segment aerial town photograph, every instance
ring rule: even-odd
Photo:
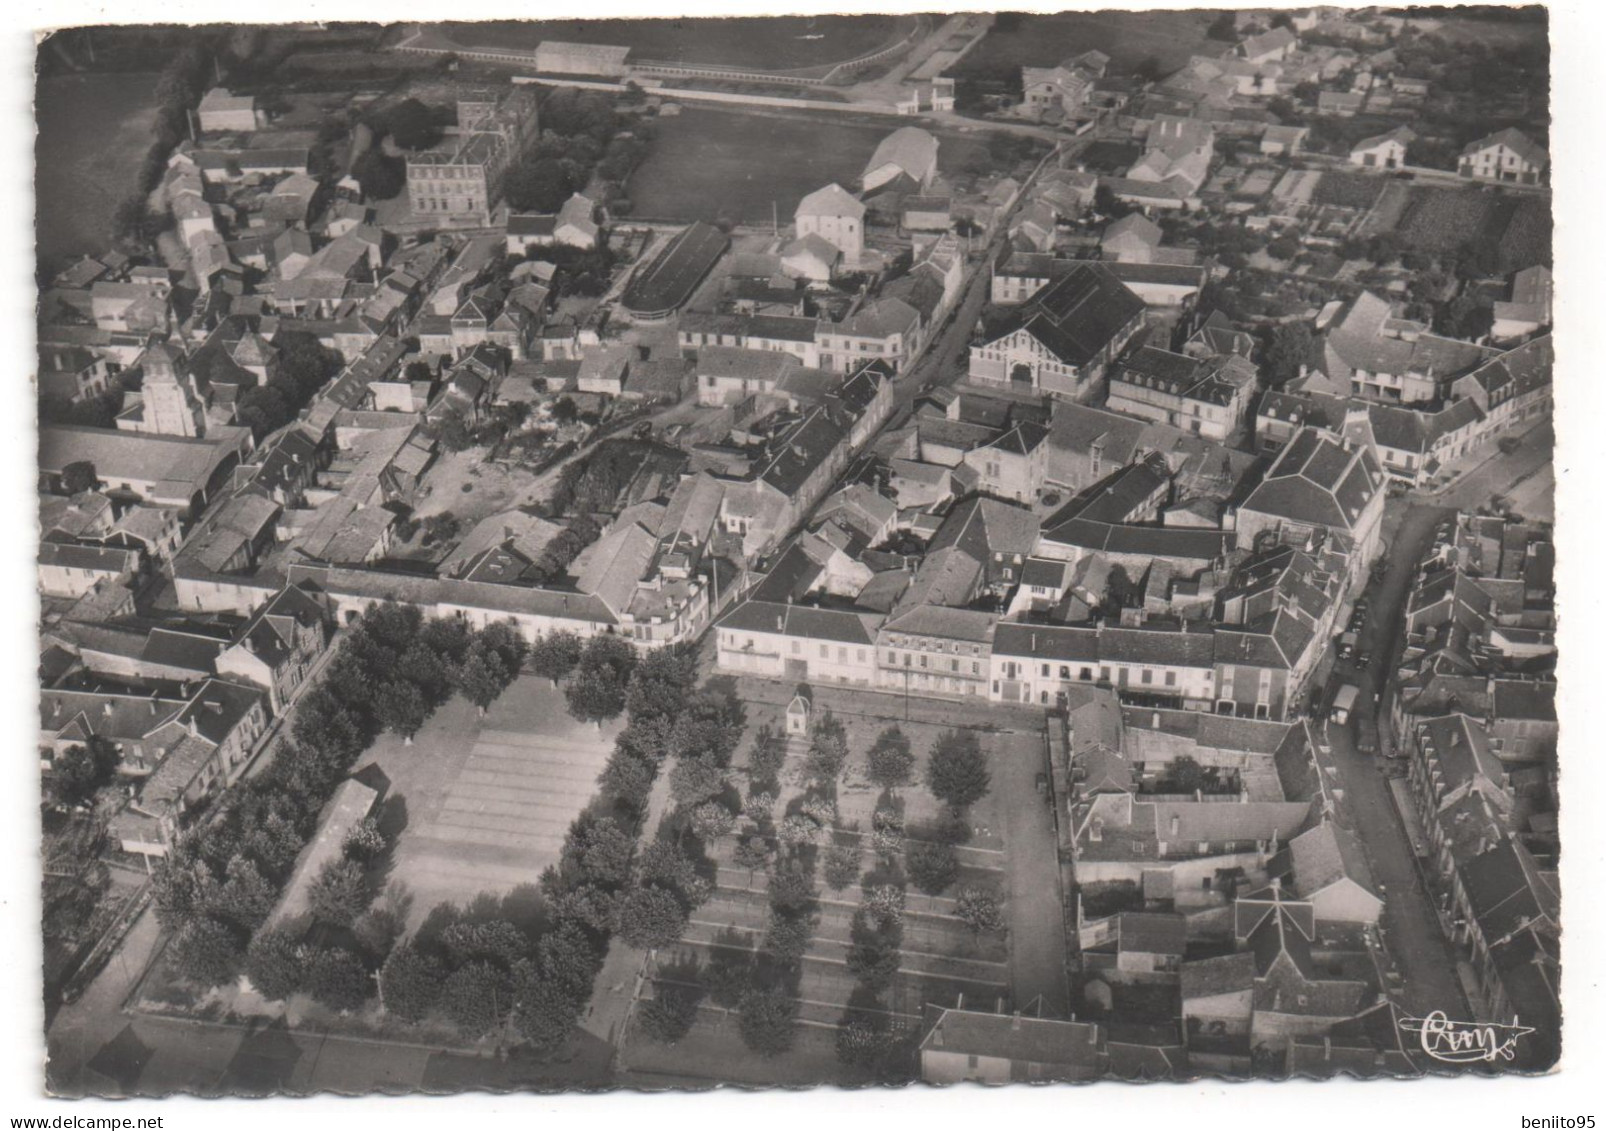
[[[1545,7],[1344,7],[471,22],[83,25],[40,34],[34,48],[36,239],[38,861],[14,859],[42,903],[38,1097],[281,1096],[1547,1074],[1562,1056],[1552,310],[1551,24]]]

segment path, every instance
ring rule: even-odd
[[[1069,1007],[1065,921],[1054,815],[1050,801],[1036,791],[1037,776],[1048,771],[1041,730],[1037,735],[1010,735],[1008,742],[1009,757],[991,759],[992,789],[1004,819],[1004,861],[1007,868],[1011,986],[1014,1009],[1025,1009],[1042,996],[1044,1017],[1069,1018]]]

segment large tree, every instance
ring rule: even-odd
[[[624,684],[606,668],[580,666],[565,688],[565,697],[570,713],[579,721],[599,723],[616,717],[624,707]]]
[[[573,632],[559,631],[540,636],[530,650],[529,661],[531,670],[556,684],[570,675],[578,664],[584,649],[581,639]]]
[[[306,981],[306,964],[300,943],[299,932],[292,929],[273,928],[260,932],[252,941],[246,953],[245,972],[256,991],[269,1000],[282,1000],[304,988]]]
[[[429,1013],[439,1001],[446,974],[440,963],[433,955],[421,951],[409,941],[398,945],[391,953],[379,973],[379,986],[385,1010],[406,1021],[417,1022]]]
[[[512,1002],[512,985],[509,975],[492,962],[476,959],[464,965],[447,977],[443,985],[440,1003],[445,1013],[466,1037],[477,1038],[484,1035],[504,1017]]]
[[[959,863],[956,851],[952,846],[944,843],[916,842],[907,848],[906,859],[909,876],[919,890],[933,896],[941,894],[957,880],[959,875]]]
[[[748,1048],[766,1058],[773,1058],[790,1050],[796,1041],[798,1009],[797,1001],[778,988],[753,988],[743,995],[739,1005],[739,1032],[744,1043]]]
[[[200,916],[187,924],[176,936],[169,950],[169,956],[175,970],[180,976],[205,986],[219,985],[232,979],[238,973],[243,957],[239,937],[233,929],[215,919]]]
[[[469,650],[463,662],[456,670],[455,681],[460,692],[477,707],[480,716],[497,699],[509,682],[509,676],[499,655],[494,652],[476,645]]]
[[[940,736],[934,747],[927,769],[926,781],[933,795],[956,808],[963,808],[984,797],[991,785],[986,756],[980,748],[979,742],[974,732],[951,730]]]
[[[121,758],[113,744],[101,736],[91,736],[84,745],[72,745],[54,759],[47,782],[48,792],[54,804],[66,808],[90,804],[100,789],[111,782]]]
[[[886,789],[896,789],[908,784],[911,780],[915,759],[909,740],[897,726],[893,725],[883,730],[877,738],[868,755],[868,773],[871,780]]]
[[[670,945],[680,938],[687,922],[687,914],[679,899],[670,891],[656,886],[637,886],[625,895],[619,906],[619,936],[630,945],[642,949],[655,949]]]
[[[364,869],[357,861],[343,857],[326,863],[312,882],[308,890],[308,906],[317,920],[334,926],[350,926],[363,913],[372,899]]]
[[[643,1033],[653,1040],[671,1046],[688,1033],[695,1022],[702,990],[698,987],[658,984],[652,998],[641,1002],[637,1012],[638,1022]]]
[[[709,757],[691,756],[680,759],[674,766],[670,775],[670,789],[672,798],[680,805],[691,808],[717,797],[726,790],[725,772]]]
[[[380,201],[392,199],[402,192],[406,184],[406,165],[402,159],[389,156],[377,145],[367,150],[352,163],[351,173],[358,181],[364,198],[369,201]]]
[[[993,892],[979,887],[969,886],[961,890],[957,898],[955,913],[976,935],[1001,932],[1004,928],[1004,922],[998,898]]]

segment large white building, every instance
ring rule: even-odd
[[[799,202],[795,214],[796,235],[801,239],[813,233],[841,252],[845,266],[851,270],[859,265],[863,249],[865,205],[839,185],[832,183],[810,193]]]

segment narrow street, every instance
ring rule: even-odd
[[[1420,874],[1410,838],[1391,795],[1386,774],[1374,755],[1356,750],[1354,721],[1347,727],[1329,723],[1326,730],[1343,795],[1340,808],[1361,839],[1385,905],[1381,926],[1384,942],[1403,974],[1403,1006],[1418,1017],[1438,1008],[1453,1017],[1470,1017],[1456,972],[1455,956],[1442,932],[1432,900]],[[1381,583],[1370,588],[1371,613],[1361,635],[1361,647],[1370,649],[1375,657],[1366,671],[1344,662],[1337,664],[1331,682],[1356,682],[1374,709],[1379,706],[1403,642],[1403,607],[1416,574],[1417,563],[1445,510],[1400,499],[1390,501],[1385,527],[1394,518],[1394,532],[1386,538],[1389,565]]]

